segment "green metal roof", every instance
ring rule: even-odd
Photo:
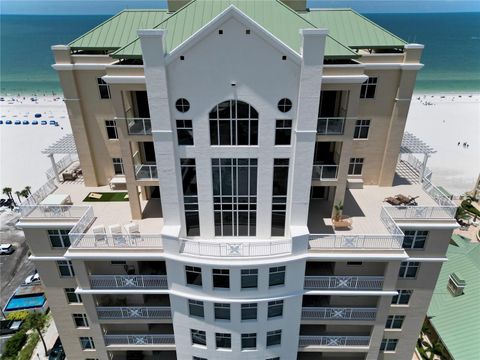
[[[323,27],[328,29],[330,35],[342,43],[352,48],[381,48],[402,47],[407,43],[365,17],[350,9],[313,9],[301,15],[318,27]]]
[[[170,15],[166,10],[124,10],[73,41],[68,45],[73,49],[96,49],[113,50],[122,47],[137,38],[137,29],[151,28],[160,23]]]
[[[296,52],[300,54],[301,40],[299,29],[314,28],[317,27],[278,0],[267,1],[263,0],[194,0],[153,28],[167,29],[167,33],[165,41],[166,51],[170,52],[199,30],[228,7],[232,4]],[[325,57],[352,58],[358,56],[351,50],[330,36],[326,40]],[[121,58],[130,57],[141,57],[140,40],[136,39],[112,55],[116,57]]]
[[[447,253],[448,261],[443,264],[428,311],[428,316],[432,325],[446,347],[455,360],[466,360],[477,359],[480,353],[480,344],[479,340],[480,334],[480,243],[475,243],[457,235],[453,235]],[[452,272],[466,282],[464,293],[456,297],[452,296],[447,287],[449,277]]]

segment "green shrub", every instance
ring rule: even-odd
[[[23,331],[19,331],[7,340],[4,347],[4,351],[2,355],[1,359],[8,359],[12,358],[15,359],[17,355],[20,351],[24,345],[27,339],[27,334]]]
[[[476,216],[480,216],[480,212],[476,207],[471,204],[471,200],[468,199],[463,201],[462,200],[461,207],[472,214]]]
[[[20,352],[17,357],[17,360],[30,360],[34,351],[39,340],[39,336],[36,332],[32,332],[29,336],[27,344],[24,346]]]
[[[8,319],[6,320],[25,320],[30,314],[30,312],[23,310],[19,311],[15,311],[8,314],[6,318]]]

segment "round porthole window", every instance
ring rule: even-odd
[[[189,101],[183,98],[181,98],[177,100],[175,104],[177,110],[180,112],[184,113],[188,111],[190,107]]]
[[[292,103],[290,99],[286,98],[282,98],[278,103],[278,108],[281,112],[285,113],[291,110],[292,106]]]

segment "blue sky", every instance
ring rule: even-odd
[[[160,8],[165,7],[166,0],[0,0],[0,13],[5,14],[113,14],[125,8]],[[480,12],[480,0],[308,0],[309,6],[313,8],[332,7],[350,7],[362,13],[417,12]]]

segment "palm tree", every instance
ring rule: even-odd
[[[11,196],[12,190],[13,189],[9,187],[5,187],[4,189],[3,187],[3,191],[2,189],[4,195],[7,195],[9,199],[12,199],[12,194]]]
[[[47,316],[44,314],[37,312],[33,312],[25,319],[26,327],[29,329],[36,330],[43,344],[45,354],[46,357],[48,352],[47,348],[42,332],[42,330],[45,326],[47,322]]]
[[[433,360],[436,355],[443,359],[445,358],[445,351],[444,347],[442,343],[438,341],[432,344],[426,341],[422,341],[422,344],[426,353],[430,353],[428,358],[429,360]]]
[[[31,186],[26,186],[25,189],[28,193],[29,195],[33,194],[31,192]]]
[[[21,202],[21,198],[20,200],[21,192],[20,191],[16,191],[15,194],[16,194],[19,201],[20,204]]]
[[[25,189],[21,191],[20,190],[20,195],[26,199],[29,197],[29,194],[27,190]]]
[[[343,205],[341,201],[338,204],[334,205],[335,214],[334,217],[335,220],[339,221],[341,218],[343,207]]]

